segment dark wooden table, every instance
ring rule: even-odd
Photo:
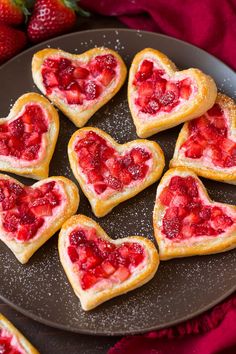
[[[4,314],[35,346],[39,350],[41,354],[102,354],[107,353],[107,350],[119,340],[119,337],[112,337],[90,336],[77,334],[55,329],[36,322],[22,315],[11,308],[0,300],[0,313]],[[115,18],[110,17],[110,18],[92,15],[89,19],[79,18],[78,21],[76,30],[86,30],[100,28],[113,28],[115,27],[119,28],[126,27]]]

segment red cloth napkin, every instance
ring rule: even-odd
[[[81,0],[80,4],[93,12],[105,15],[113,16],[117,16],[120,20],[131,28],[152,31],[162,33],[184,40],[200,47],[211,53],[219,58],[236,70],[236,0],[219,1],[215,0],[204,0],[200,1],[192,0],[185,1],[181,0],[99,0]]]
[[[130,336],[124,338],[108,351],[108,354],[236,354],[236,293],[224,302],[206,313],[174,327],[149,333],[142,336]]]
[[[99,0],[81,0],[80,4],[91,11],[108,16],[116,16],[124,23],[131,28],[162,33],[184,40],[200,47],[218,57],[236,70],[236,0],[219,1],[215,0],[206,0],[202,1],[190,0],[186,1],[180,0]],[[108,354],[232,354],[236,354],[236,294],[229,299],[205,314],[177,326],[140,336],[125,337],[109,350]]]

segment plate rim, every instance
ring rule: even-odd
[[[15,304],[0,294],[0,299],[12,308],[35,321],[51,327],[70,332],[87,335],[110,337],[111,336],[120,336],[140,334],[174,326],[198,316],[206,311],[211,309],[236,291],[236,285],[230,289],[211,303],[201,308],[193,313],[176,320],[171,321],[167,324],[162,324],[138,330],[130,331],[122,331],[117,330],[104,333],[105,332],[96,331],[88,329],[79,329],[73,326],[68,326],[50,321],[39,316]],[[57,40],[64,39],[86,33],[111,32],[117,31],[120,32],[130,32],[135,34],[139,33],[154,36],[181,43],[188,47],[190,47],[206,54],[213,59],[217,61],[219,65],[223,66],[235,74],[234,69],[229,66],[221,60],[200,47],[180,39],[160,33],[126,28],[112,27],[110,28],[103,28],[72,32],[46,40],[31,47],[26,49],[9,60],[0,66],[0,73],[10,63],[17,60],[29,52],[35,49],[36,50],[43,45],[46,46],[52,41]],[[82,53],[88,50],[87,48]]]

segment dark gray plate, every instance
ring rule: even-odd
[[[107,335],[119,335],[143,332],[172,325],[199,314],[220,301],[236,289],[236,250],[216,255],[173,260],[162,263],[154,279],[141,288],[109,301],[90,312],[85,312],[81,309],[79,301],[74,294],[59,262],[57,248],[57,235],[54,235],[31,259],[27,265],[21,265],[3,243],[0,244],[0,297],[17,310],[36,320],[52,326],[80,333]],[[117,50],[129,66],[135,53],[146,47],[151,47],[164,51],[180,68],[197,67],[214,77],[220,89],[232,97],[236,95],[236,78],[234,72],[220,61],[203,51],[191,45],[169,37],[151,33],[121,29],[115,30],[98,30],[75,33],[51,40],[28,50],[13,59],[0,68],[0,98],[1,116],[7,115],[11,104],[21,95],[28,91],[37,91],[31,78],[31,60],[33,53],[47,46],[58,48],[75,53],[80,53],[95,46],[106,46]],[[113,239],[133,234],[144,235],[153,240],[152,215],[157,184],[156,183],[137,196],[115,208],[110,214],[98,221]],[[125,86],[119,93],[89,121],[89,125],[96,126],[106,131],[121,143],[137,138],[127,103]],[[67,158],[67,144],[70,136],[77,128],[60,112],[61,123],[59,140],[50,167],[50,175],[63,175],[74,180]],[[221,202],[236,203],[236,192],[234,186],[203,180],[212,198]],[[180,126],[151,137],[164,149],[167,164],[173,153],[175,143]],[[79,212],[94,218],[87,200],[81,192],[81,201]],[[33,184],[32,180],[16,177],[27,184]]]

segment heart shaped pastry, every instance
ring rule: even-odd
[[[63,226],[59,235],[59,252],[61,263],[72,286],[76,294],[79,298],[83,309],[89,311],[105,301],[139,287],[147,282],[153,277],[157,270],[159,263],[159,259],[157,251],[155,247],[151,241],[143,237],[137,236],[132,236],[121,239],[112,240],[96,222],[89,218],[83,215],[75,215],[68,220]]]
[[[0,353],[5,354],[40,354],[23,335],[14,327],[12,323],[0,313]]]
[[[36,183],[32,187],[25,186],[13,178],[6,175],[0,174],[0,238],[11,250],[19,261],[23,264],[27,262],[37,249],[41,247],[55,232],[59,230],[62,224],[77,211],[79,200],[78,190],[75,184],[65,177],[51,177]]]
[[[160,259],[164,260],[172,258],[216,253],[226,251],[236,247],[236,206],[226,204],[212,201],[209,197],[205,188],[194,172],[183,167],[174,169],[170,169],[163,177],[157,189],[156,201],[153,219],[155,236],[159,247]]]
[[[216,98],[217,92],[216,86],[212,78],[206,75],[198,69],[189,69],[178,72],[173,62],[161,52],[147,47],[135,56],[130,69],[128,88],[128,97],[129,105],[136,129],[139,137],[144,138],[148,137],[156,133],[175,126],[181,123],[192,119],[204,113],[213,106]]]
[[[68,145],[68,151],[71,168],[83,191],[89,200],[93,211],[97,217],[101,217],[107,214],[118,204],[134,196],[147,187],[157,181],[160,177],[164,167],[164,156],[162,150],[156,142],[145,140],[135,140],[122,145],[117,143],[107,134],[103,131],[97,128],[88,127],[80,129],[73,134]]]
[[[189,122],[185,123],[181,130],[177,141],[173,158],[170,163],[170,167],[180,166],[184,166],[188,167],[201,176],[215,180],[235,184],[236,182],[236,104],[232,99],[222,94],[218,94],[215,105],[203,115]]]
[[[79,55],[72,54],[56,49],[45,49],[38,52],[33,56],[32,67],[33,80],[42,93],[46,95],[77,127],[82,127],[96,111],[109,101],[119,90],[124,83],[127,73],[126,67],[121,57],[113,50],[102,47],[89,50]]]
[[[17,174],[36,179],[40,179],[48,177],[49,165],[51,159],[55,148],[59,130],[59,118],[57,112],[47,99],[40,95],[35,93],[27,93],[22,96],[16,101],[7,118],[0,119],[0,170]]]

